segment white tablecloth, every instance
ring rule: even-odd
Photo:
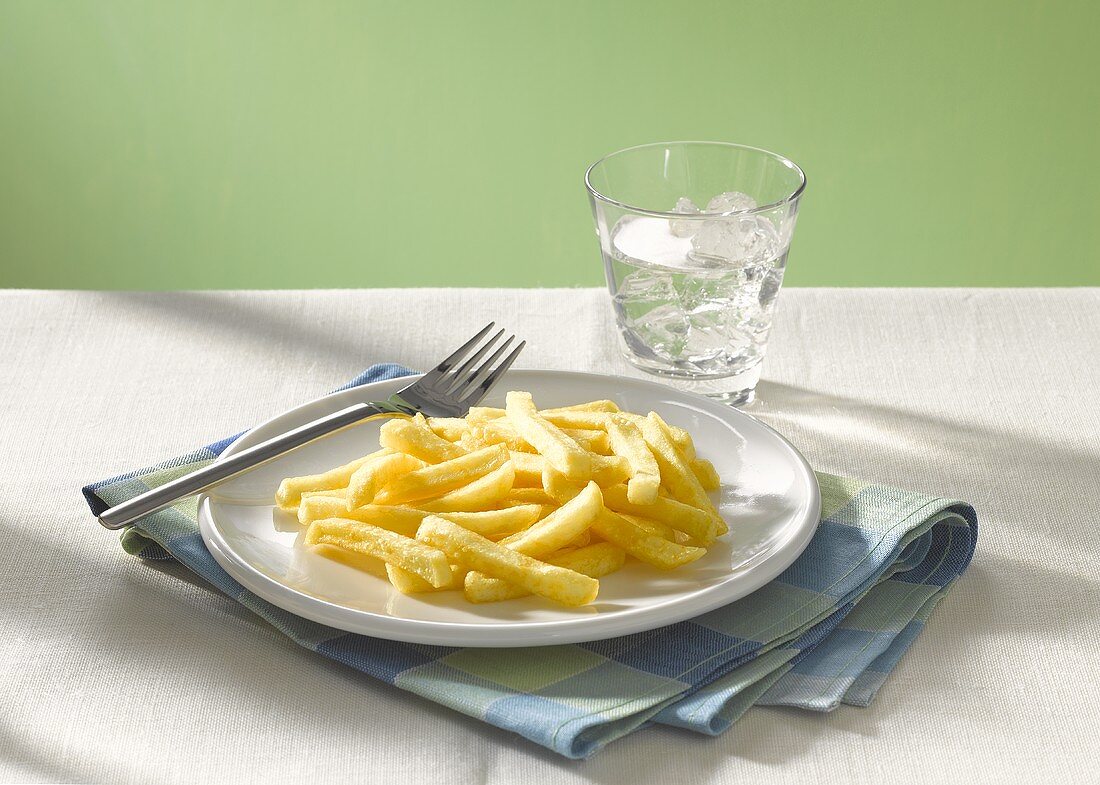
[[[524,740],[379,683],[297,647],[230,600],[190,582],[180,570],[157,570],[127,555],[89,515],[78,492],[82,484],[191,449],[329,390],[376,360],[424,367],[491,316],[518,331],[530,341],[520,366],[630,373],[617,355],[606,293],[600,290],[412,290],[190,293],[0,292],[2,450],[0,463],[0,781],[204,782],[572,783],[973,782],[1085,782],[1100,779],[1100,546],[1100,290],[793,290],[784,291],[755,413],[787,435],[819,469],[970,500],[978,509],[981,525],[976,559],[868,710],[844,707],[829,715],[759,707],[719,739],[659,727],[638,732],[585,762],[568,762]]]

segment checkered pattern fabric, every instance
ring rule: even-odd
[[[584,644],[524,649],[468,649],[399,643],[349,633],[310,622],[271,605],[242,588],[212,558],[199,535],[194,499],[144,518],[122,535],[123,548],[146,559],[176,559],[213,587],[250,609],[301,645],[386,682],[525,737],[569,758],[585,758],[615,739],[653,722],[713,735],[724,732],[752,705],[785,705],[826,712],[842,703],[867,706],[921,629],[932,610],[965,569],[974,552],[977,530],[976,512],[968,504],[819,473],[823,504],[821,524],[803,555],[773,582],[735,603],[693,619],[643,633]],[[236,436],[166,462],[84,487],[83,492],[94,514],[213,461]],[[390,364],[373,366],[345,387],[408,375],[408,369]]]

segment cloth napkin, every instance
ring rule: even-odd
[[[826,712],[842,704],[867,706],[924,625],[929,614],[968,565],[975,547],[978,520],[970,504],[819,473],[823,504],[821,525],[803,555],[775,580],[746,598],[691,620],[642,633],[592,643],[520,649],[459,648],[399,643],[352,634],[299,618],[246,591],[215,563],[199,535],[194,499],[142,519],[121,535],[125,551],[147,559],[176,559],[209,584],[256,613],[300,645],[391,684],[527,738],[569,758],[589,757],[608,743],[653,722],[713,735],[724,732],[752,705],[785,705]],[[84,495],[94,514],[213,461],[239,434],[177,458],[84,487]],[[343,388],[411,374],[405,367],[389,364],[373,366]]]

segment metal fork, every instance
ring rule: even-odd
[[[420,412],[430,416],[456,417],[464,415],[483,398],[512,364],[526,344],[523,340],[501,359],[516,337],[510,334],[479,366],[479,362],[498,342],[506,331],[501,329],[474,351],[496,324],[491,322],[471,339],[419,379],[382,402],[359,403],[255,445],[225,459],[112,507],[98,516],[99,522],[108,529],[119,529],[146,515],[159,511],[183,498],[198,494],[319,438],[379,415],[409,415]]]

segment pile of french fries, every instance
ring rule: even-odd
[[[465,418],[397,417],[381,425],[380,450],[322,474],[283,479],[275,497],[279,508],[297,514],[305,545],[323,556],[378,574],[382,568],[395,589],[404,593],[462,590],[466,599],[479,604],[534,594],[568,606],[584,605],[596,599],[600,578],[621,568],[629,557],[666,571],[694,562],[728,529],[706,492],[719,488],[720,480],[711,462],[698,458],[690,435],[651,412],[645,416],[621,411],[615,403],[605,400],[539,411],[529,392],[508,392],[505,409],[474,407]]]

